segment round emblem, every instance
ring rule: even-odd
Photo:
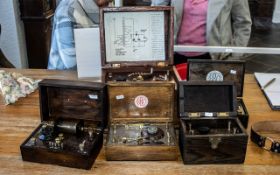
[[[220,72],[215,70],[210,72],[207,74],[206,80],[209,81],[223,81],[223,74]]]
[[[140,108],[144,108],[148,105],[149,101],[147,97],[143,95],[140,95],[136,97],[134,102],[136,107]]]

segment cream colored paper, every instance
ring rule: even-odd
[[[107,62],[114,62],[123,61],[127,62],[132,61],[165,61],[165,45],[164,22],[164,12],[109,12],[104,14],[105,37],[106,51],[106,58]]]

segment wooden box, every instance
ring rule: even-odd
[[[105,147],[105,152],[107,160],[177,160],[178,154],[176,140],[173,123],[174,103],[174,84],[166,83],[133,83],[135,84],[127,83],[120,84],[118,83],[112,83],[108,85],[110,129]]]
[[[180,114],[180,122],[179,141],[180,149],[183,161],[186,164],[213,164],[220,163],[218,164],[235,163],[243,163],[245,158],[248,137],[244,128],[240,122],[236,117],[236,95],[235,88],[231,82],[211,82],[197,81],[195,82],[180,82],[179,92]]]
[[[169,82],[173,81],[172,65],[173,63],[173,22],[173,7],[122,7],[120,8],[103,8],[100,13],[100,27],[101,49],[101,54],[103,70],[103,78],[104,82],[134,82],[139,81],[144,82],[160,82],[164,81]]]
[[[173,124],[174,110],[174,99],[175,83],[171,65],[173,64],[173,8],[169,7],[122,7],[120,8],[103,8],[100,13],[101,49],[103,72],[103,80],[108,83],[110,125],[105,151],[107,160],[175,160],[177,157],[175,133]]]
[[[247,109],[244,103],[242,98],[243,94],[244,79],[245,73],[245,62],[243,61],[238,61],[216,60],[189,60],[188,70],[188,74],[187,76],[189,81],[198,81],[196,80],[202,81],[200,80],[209,81],[232,81],[236,87],[237,95],[237,115],[239,119],[245,128],[247,128],[249,116]]]
[[[56,4],[56,0],[19,0],[20,4],[21,16],[23,19],[28,18],[43,18],[55,12]]]
[[[40,103],[41,123],[29,137],[24,141],[20,147],[23,160],[28,161],[42,163],[53,164],[70,167],[86,169],[90,169],[93,163],[98,155],[103,143],[103,131],[106,124],[106,92],[105,85],[100,83],[59,80],[44,80],[39,83]]]

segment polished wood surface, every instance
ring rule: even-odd
[[[38,92],[37,91],[26,98],[21,99],[14,105],[5,106],[1,100],[0,105],[0,174],[88,174],[149,174],[172,174],[193,175],[198,174],[202,175],[207,174],[217,174],[256,175],[260,174],[264,175],[279,174],[280,170],[280,155],[262,150],[249,140],[245,163],[238,165],[183,165],[180,157],[178,161],[106,161],[103,148],[95,163],[90,171],[76,169],[57,166],[26,162],[22,161],[19,146],[40,123]],[[271,110],[266,100],[252,75],[246,75],[244,90],[244,101],[248,109],[250,116],[249,120],[248,133],[252,123],[264,120],[280,120],[280,112]],[[5,69],[9,71],[16,71],[22,73],[27,76],[38,78],[77,79],[77,72],[36,70],[27,70]]]

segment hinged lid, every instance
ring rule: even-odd
[[[99,83],[78,81],[60,80],[55,80],[47,79],[40,82],[39,85],[41,117],[41,121],[55,120],[60,118],[69,119],[77,119],[93,121],[104,122],[106,121],[106,114],[105,103],[106,97],[105,88],[105,84]]]
[[[237,104],[236,100],[236,91],[234,86],[232,82],[214,82],[196,81],[191,82],[180,82],[179,97],[179,103],[180,117],[198,118],[203,117],[231,117],[236,116],[236,108]]]
[[[146,121],[155,122],[164,122],[173,120],[174,104],[174,83],[162,83],[164,82],[156,83],[141,83],[137,82],[131,83],[125,82],[123,83],[111,83],[108,85],[109,107],[109,114],[111,122],[123,121],[136,122]]]
[[[237,95],[238,97],[242,97],[243,93],[244,77],[245,73],[245,61],[221,60],[188,60],[189,64],[188,72],[188,76],[187,76],[189,81],[198,80],[198,81],[202,80],[211,81],[233,81],[235,86],[236,86]]]
[[[130,7],[108,8],[102,8],[100,12],[100,35],[101,49],[102,67],[111,67],[142,66],[150,66],[159,67],[171,65],[173,64],[173,15],[173,8],[165,6],[157,7]]]

